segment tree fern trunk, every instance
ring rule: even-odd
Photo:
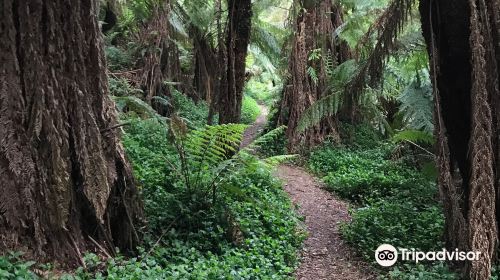
[[[461,265],[467,278],[472,279],[489,279],[491,267],[493,263],[498,239],[496,205],[498,201],[499,173],[498,169],[499,153],[499,136],[498,116],[500,109],[498,83],[499,76],[498,67],[498,30],[495,18],[498,18],[498,0],[493,4],[478,0],[442,1],[426,0],[420,2],[422,25],[430,56],[436,104],[435,111],[438,158],[440,192],[443,202],[446,220],[446,235],[447,247],[452,250],[456,248],[481,252],[481,260]]]
[[[100,33],[96,15],[98,10],[97,1],[88,1],[2,0],[0,6],[0,251],[13,250],[27,251],[40,259],[76,260],[80,252],[86,249],[87,237],[91,237],[112,252],[116,246],[125,251],[133,250],[139,240],[134,225],[141,217],[141,206],[131,173],[116,131],[107,129],[116,124],[114,105],[107,95],[107,80]]]
[[[241,116],[241,110],[243,95],[243,89],[245,81],[245,67],[247,51],[250,38],[252,12],[251,5],[251,0],[228,0],[228,20],[227,43],[226,52],[227,50],[227,65],[226,72],[227,80],[221,85],[227,88],[221,91],[219,106],[219,124],[234,123],[239,123]]]
[[[337,136],[336,121],[332,118],[326,118],[319,124],[309,129],[304,133],[297,133],[297,127],[300,119],[306,109],[319,99],[328,94],[327,87],[328,80],[325,60],[329,55],[337,66],[348,58],[349,54],[344,45],[336,43],[331,35],[335,29],[342,24],[340,6],[332,6],[331,1],[324,0],[317,3],[309,1],[297,18],[297,28],[293,42],[289,70],[291,77],[283,92],[280,116],[280,123],[288,126],[287,132],[290,150],[296,150],[301,144],[312,145],[319,143],[328,135]],[[314,61],[309,61],[311,51],[321,49],[321,59]],[[312,77],[308,70],[313,68],[317,77]]]

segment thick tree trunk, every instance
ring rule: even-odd
[[[498,171],[499,152],[499,117],[500,109],[498,84],[499,42],[499,1],[469,0],[444,1],[422,0],[420,6],[423,30],[431,60],[431,67],[435,92],[435,111],[440,191],[443,202],[446,220],[446,240],[448,249],[480,251],[482,256],[479,261],[467,263],[464,272],[469,279],[489,279],[490,271],[497,246],[498,233],[497,229],[498,217],[495,210],[498,203],[498,191],[500,175]]]
[[[328,94],[327,88],[328,78],[326,60],[330,59],[336,66],[349,58],[349,53],[346,46],[341,43],[337,43],[331,35],[335,29],[342,24],[341,7],[333,6],[330,0],[323,0],[317,3],[313,1],[303,8],[297,19],[297,28],[294,39],[289,67],[291,77],[284,89],[281,104],[279,123],[287,125],[287,136],[289,140],[289,148],[294,151],[303,144],[311,146],[321,142],[328,135],[338,136],[334,118],[327,118],[317,125],[309,129],[304,133],[297,132],[297,126],[304,111],[320,98]],[[317,49],[321,50],[319,59],[313,60],[308,59],[312,52]],[[311,77],[308,68],[314,69],[315,77]]]
[[[243,96],[243,89],[245,81],[245,65],[248,46],[250,38],[252,13],[251,4],[251,0],[228,0],[228,20],[227,43],[227,67],[226,71],[227,79],[220,85],[226,89],[221,90],[219,102],[219,123],[223,124],[228,123],[239,123],[241,116],[241,108]]]
[[[112,127],[117,124],[114,105],[107,96],[107,81],[100,33],[97,19],[98,1],[80,0],[71,2],[58,0],[2,0],[0,6],[0,251],[23,250],[40,259],[74,260],[86,248],[87,240],[91,237],[112,253],[116,245],[126,252],[134,249],[139,240],[134,225],[141,218],[141,206],[137,191],[117,133]]]
[[[162,85],[167,76],[165,67],[170,59],[167,51],[170,44],[169,41],[169,32],[168,17],[170,10],[169,1],[164,1],[156,7],[151,19],[139,32],[137,35],[136,41],[143,44],[145,51],[140,67],[139,75],[140,85],[141,88],[144,92],[144,97],[147,102],[151,103],[153,97],[161,94],[163,88]]]

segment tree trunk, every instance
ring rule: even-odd
[[[297,19],[297,28],[294,39],[289,67],[290,79],[284,89],[281,104],[279,123],[287,125],[287,135],[289,142],[289,148],[294,151],[303,144],[311,146],[321,142],[328,134],[338,137],[335,120],[331,118],[326,118],[319,124],[309,129],[304,133],[297,133],[297,127],[304,111],[316,101],[327,94],[328,72],[326,60],[330,59],[335,66],[350,58],[346,46],[341,43],[337,43],[331,35],[335,29],[342,24],[341,11],[340,6],[333,6],[330,0],[323,0],[317,3],[310,1],[303,8]],[[318,59],[309,59],[311,54],[314,50],[320,50]],[[310,73],[312,69],[315,74],[314,78]]]
[[[440,173],[439,182],[446,220],[446,239],[447,247],[452,250],[456,248],[481,252],[481,260],[467,263],[464,272],[469,279],[489,279],[490,272],[497,245],[498,233],[497,229],[498,217],[496,210],[500,173],[498,169],[499,153],[499,117],[500,109],[498,84],[499,42],[499,1],[471,0],[443,1],[424,0],[420,2],[422,26],[431,59],[431,67],[435,96],[436,135],[438,156],[437,160]]]
[[[141,89],[144,91],[144,96],[146,101],[151,104],[152,98],[160,94],[162,90],[162,84],[166,78],[166,74],[162,68],[162,57],[164,62],[168,57],[168,53],[162,53],[167,51],[169,43],[169,36],[168,15],[170,11],[170,8],[167,0],[155,8],[151,20],[141,29],[137,35],[136,41],[142,43],[145,51],[140,66],[139,76]]]
[[[227,78],[221,85],[227,89],[221,89],[219,107],[219,124],[232,123],[239,123],[241,116],[241,110],[243,95],[243,89],[245,81],[245,65],[248,46],[250,38],[252,13],[251,4],[251,0],[228,0],[228,12],[227,51],[227,68],[226,72]]]
[[[108,96],[107,80],[100,32],[97,19],[98,1],[80,0],[76,1],[14,0],[2,0],[0,6],[0,252],[11,250],[22,250],[41,260],[75,260],[86,249],[87,239],[91,237],[112,253],[116,245],[125,252],[133,250],[139,241],[134,226],[142,216],[140,200],[116,130],[110,128],[117,124],[114,105]]]
[[[195,67],[194,76],[194,86],[200,98],[210,103],[213,97],[217,71],[216,50],[212,47],[204,36],[198,31],[194,29],[194,38],[193,40],[195,61],[194,63]]]
[[[214,118],[219,110],[219,102],[221,98],[223,90],[225,91],[227,88],[227,78],[225,74],[227,53],[224,42],[224,32],[222,26],[222,0],[216,0],[215,4],[217,13],[216,15],[217,37],[217,45],[215,57],[215,64],[214,83],[215,83],[213,92],[212,93],[211,99],[207,101],[209,105],[209,111],[207,121],[208,126],[214,124]]]

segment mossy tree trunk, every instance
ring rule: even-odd
[[[107,80],[100,32],[97,19],[98,1],[90,0],[63,1],[31,0],[2,0],[0,6],[0,251],[21,250],[41,260],[79,260],[80,254],[88,248],[90,236],[112,253],[116,246],[126,252],[134,249],[139,240],[135,226],[141,219],[142,213],[140,200],[116,130],[111,128],[117,124],[114,105],[108,96]]]

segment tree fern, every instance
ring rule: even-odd
[[[262,160],[263,163],[269,167],[274,167],[287,162],[290,162],[298,158],[298,155],[296,154],[293,154],[289,155],[279,155],[266,158]]]
[[[403,119],[408,128],[425,131],[431,133],[434,127],[433,120],[432,88],[428,79],[428,77],[422,84],[417,80],[413,81],[402,93],[397,99],[401,102],[400,113],[403,114]]]
[[[417,130],[405,130],[395,134],[391,139],[395,142],[409,141],[417,143],[421,143],[430,145],[434,144],[434,138],[432,134],[428,132]]]
[[[297,129],[299,132],[303,132],[308,128],[318,124],[324,117],[333,115],[337,113],[343,103],[345,97],[344,96],[342,89],[357,68],[356,62],[353,60],[349,60],[341,64],[331,71],[329,89],[331,90],[332,94],[326,96],[317,101],[304,111],[299,122]]]
[[[180,117],[173,115],[171,119],[169,128],[171,141],[177,151],[181,169],[176,171],[182,178],[186,189],[190,191],[203,192],[207,195],[211,193],[213,202],[215,201],[217,189],[226,174],[230,174],[229,169],[236,167],[240,164],[237,157],[237,150],[240,144],[243,133],[247,126],[239,124],[229,124],[213,126],[206,126],[203,128],[190,131],[184,121]]]
[[[286,126],[280,126],[260,136],[251,142],[244,150],[256,152],[264,146],[276,141],[284,134],[287,128]]]

